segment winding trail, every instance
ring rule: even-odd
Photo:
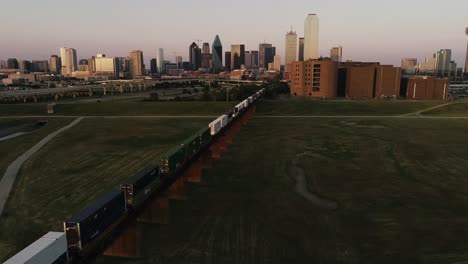
[[[71,128],[80,122],[83,118],[80,117],[76,119],[68,125],[61,128],[51,133],[44,138],[20,156],[14,161],[9,165],[0,181],[0,216],[1,216],[5,205],[17,176],[20,169],[24,162],[27,160],[44,146],[55,137],[61,133]]]
[[[304,197],[308,201],[317,206],[325,209],[336,210],[338,207],[338,203],[334,201],[329,200],[322,198],[315,194],[310,192],[307,187],[307,183],[304,171],[298,164],[300,158],[309,155],[305,152],[296,155],[296,159],[292,163],[292,173],[296,180],[296,184],[295,188],[297,193]]]
[[[425,109],[415,112],[402,115],[402,116],[406,116],[419,115],[425,112],[428,112],[432,110],[440,108],[446,106],[458,103],[456,102],[450,102],[448,103],[447,103],[439,105]]]
[[[0,138],[0,142],[15,138],[21,136],[25,134],[29,134],[26,132],[16,132],[18,133],[14,133],[7,136],[3,137]]]

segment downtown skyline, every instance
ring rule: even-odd
[[[442,5],[421,0],[416,3],[407,3],[399,0],[391,3],[376,3],[362,0],[351,3],[330,4],[320,0],[312,4],[305,1],[292,1],[287,4],[275,4],[275,8],[266,5],[267,1],[250,2],[249,10],[239,9],[245,1],[241,0],[239,6],[232,6],[224,4],[214,7],[214,1],[199,1],[195,3],[174,3],[157,4],[147,1],[141,1],[142,5],[134,5],[121,1],[103,1],[99,3],[84,1],[87,5],[76,7],[76,14],[62,14],[69,4],[53,0],[47,0],[40,3],[27,3],[37,8],[24,9],[20,1],[6,3],[5,10],[9,10],[0,19],[2,24],[12,24],[3,33],[0,51],[0,59],[15,57],[21,59],[47,59],[58,52],[60,47],[72,47],[77,50],[78,59],[86,58],[102,52],[115,57],[128,56],[129,51],[139,49],[145,53],[145,64],[149,65],[149,59],[156,57],[157,48],[164,48],[165,58],[174,62],[174,55],[183,56],[184,61],[188,61],[188,47],[194,40],[200,39],[211,44],[215,36],[219,35],[225,48],[233,44],[245,44],[245,50],[258,50],[258,45],[264,42],[273,44],[284,61],[285,35],[292,26],[299,38],[304,36],[304,20],[308,13],[317,13],[320,19],[319,48],[317,55],[327,57],[331,48],[337,46],[343,46],[343,60],[350,59],[357,61],[379,61],[385,64],[399,65],[402,58],[414,57],[421,61],[438,49],[452,49],[452,56],[459,66],[464,65],[467,39],[464,33],[468,16],[462,12],[468,8],[468,4],[463,1],[450,1],[452,5]],[[53,28],[50,21],[68,18],[70,23],[66,25],[56,24]],[[33,20],[45,14],[49,16],[43,23],[33,23]],[[100,14],[110,7],[115,10],[114,14]],[[260,8],[267,8],[265,14],[255,15]],[[154,7],[153,12],[157,15],[150,15],[147,7]],[[86,14],[86,20],[77,19],[79,14]],[[122,19],[123,14],[129,14],[128,22]],[[437,22],[440,16],[444,17],[444,23]],[[394,2],[406,3],[402,7]],[[237,10],[237,21],[233,19]],[[119,20],[112,20],[117,15]],[[176,17],[184,17],[178,21]],[[141,12],[136,16],[135,11]]]

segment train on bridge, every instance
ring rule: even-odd
[[[112,190],[68,220],[63,223],[64,233],[53,234],[54,239],[46,237],[34,242],[39,246],[35,246],[33,251],[28,247],[10,259],[8,263],[19,263],[14,261],[20,259],[24,263],[74,263],[85,259],[101,249],[105,243],[126,220],[144,206],[146,201],[165,187],[170,186],[184,170],[203,151],[236,120],[242,115],[265,93],[265,89],[261,89],[237,105],[179,144],[160,156],[159,164],[147,166],[124,182],[120,184],[120,189]]]

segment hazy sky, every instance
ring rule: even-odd
[[[128,56],[129,50],[138,49],[144,50],[145,62],[156,55],[156,48],[165,48],[166,59],[173,60],[175,52],[188,60],[188,48],[193,40],[198,39],[212,43],[216,34],[219,34],[225,51],[230,49],[230,44],[245,44],[247,50],[258,50],[258,44],[264,41],[274,44],[279,54],[284,58],[285,34],[292,26],[299,36],[303,35],[304,21],[308,13],[318,13],[320,20],[319,53],[328,57],[331,46],[343,45],[344,58],[365,61],[380,61],[384,63],[399,65],[402,57],[415,57],[421,60],[442,48],[452,49],[454,59],[460,65],[464,63],[468,37],[463,33],[468,23],[468,0],[394,0],[390,1],[368,0],[232,0],[83,0],[78,1],[62,0],[15,0],[2,1],[0,19],[0,59],[11,57],[30,59],[46,59],[53,54],[58,54],[61,46],[77,48],[78,58],[87,58],[98,53],[104,53],[110,56]]]

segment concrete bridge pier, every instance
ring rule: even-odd
[[[137,220],[142,223],[155,224],[162,224],[164,225],[169,224],[170,218],[170,212],[169,199],[167,195],[162,195],[149,202],[147,206],[139,213]]]
[[[113,242],[106,250],[104,253],[105,256],[116,257],[133,258],[137,258],[141,257],[141,230],[137,224],[138,223],[132,223],[121,235],[116,239]]]

